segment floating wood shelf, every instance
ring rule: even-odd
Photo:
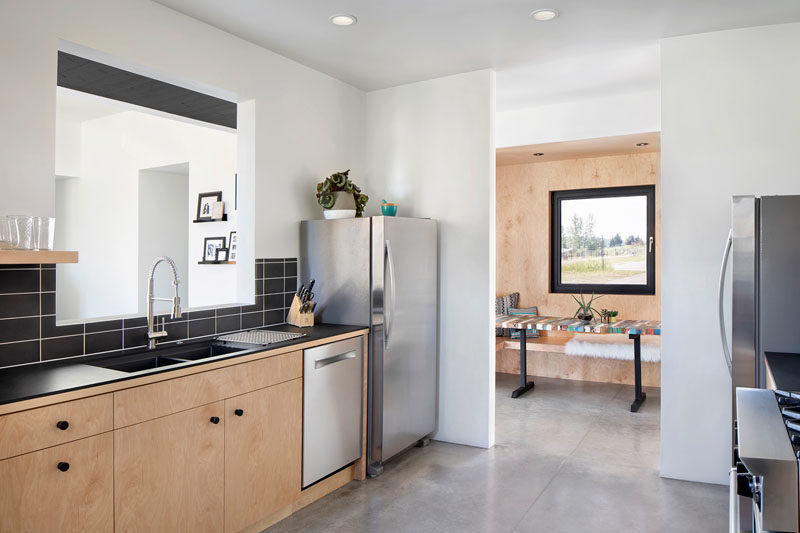
[[[78,263],[78,251],[72,251],[33,250],[0,250],[0,264],[6,265],[21,264],[45,264],[68,263]]]
[[[218,222],[227,221],[228,219],[227,213],[224,213],[221,219],[208,219],[196,220],[198,219],[193,220],[193,223],[201,223],[214,222]]]
[[[236,264],[236,261],[198,261],[198,264]]]

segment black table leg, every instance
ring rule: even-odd
[[[635,398],[630,408],[631,412],[637,412],[639,408],[646,398],[646,393],[642,391],[641,376],[641,345],[640,334],[629,334],[629,338],[634,341],[634,355],[635,377]]]
[[[534,381],[527,382],[526,369],[526,344],[527,340],[526,329],[520,329],[520,387],[512,392],[511,398],[517,398],[533,388],[534,388]]]

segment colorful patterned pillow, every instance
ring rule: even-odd
[[[497,316],[508,314],[509,310],[517,306],[519,301],[519,293],[516,292],[509,295],[498,297],[496,299],[496,303],[495,312]],[[508,332],[507,328],[496,328],[496,336],[507,336]]]

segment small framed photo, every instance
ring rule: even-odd
[[[218,262],[225,262],[229,260],[228,257],[228,252],[229,252],[228,248],[217,248],[216,251],[216,259],[214,259]]]
[[[212,219],[215,220],[222,220],[224,212],[224,202],[221,201],[217,201],[212,203],[211,209]]]
[[[203,261],[208,261],[210,262],[217,261],[217,250],[224,247],[227,251],[226,244],[226,239],[223,235],[222,237],[206,237],[204,240],[204,244]]]
[[[213,220],[213,204],[216,202],[221,202],[222,196],[222,191],[216,191],[214,192],[199,193],[198,198],[197,211],[196,220]]]
[[[228,243],[228,247],[229,251],[228,261],[236,261],[237,253],[237,231],[231,231]]]

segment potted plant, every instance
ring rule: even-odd
[[[614,310],[610,310],[609,312],[608,310],[608,322],[611,323],[616,323],[618,314],[618,311]]]
[[[343,172],[337,172],[328,177],[322,182],[317,184],[317,188],[316,197],[319,204],[326,210],[331,210],[337,204],[341,204],[346,199],[350,204],[348,196],[352,196],[352,203],[343,209],[354,208],[356,217],[362,217],[365,206],[368,200],[368,196],[361,193],[361,189],[349,179],[349,175],[350,169]]]
[[[602,295],[595,296],[593,291],[589,302],[585,301],[582,291],[579,295],[581,299],[579,299],[574,295],[572,295],[573,299],[580,305],[578,309],[573,316],[583,320],[589,321],[594,319],[594,313],[600,313],[591,305],[595,300],[601,298]]]

